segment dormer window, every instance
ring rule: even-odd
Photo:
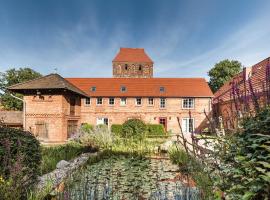
[[[96,91],[96,87],[94,86],[92,86],[91,89],[92,92],[95,92]]]
[[[126,92],[127,90],[125,86],[121,86],[120,91],[122,92]]]
[[[160,87],[160,92],[165,92],[165,88],[164,87]]]

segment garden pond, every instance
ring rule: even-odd
[[[150,158],[134,157],[130,156],[114,155],[101,160],[100,161],[86,166],[70,176],[67,181],[63,190],[57,194],[56,199],[67,199],[82,200],[86,199],[93,200],[99,199],[104,200],[110,199],[121,200],[131,200],[136,199],[141,200],[145,199],[162,200],[168,200],[172,199],[179,200],[195,200],[200,199],[199,191],[195,186],[194,181],[187,181],[187,178],[182,177],[178,171],[178,167],[174,165],[168,159]]]

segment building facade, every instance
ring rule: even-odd
[[[26,129],[32,132],[42,140],[46,142],[65,142],[82,124],[87,123],[94,125],[105,124],[110,127],[113,124],[122,124],[127,120],[133,118],[138,118],[149,124],[162,124],[166,130],[175,133],[179,133],[180,129],[177,118],[180,118],[180,124],[184,133],[189,134],[192,132],[200,131],[206,123],[206,115],[211,114],[211,103],[212,93],[205,79],[201,78],[153,78],[153,62],[143,49],[121,48],[114,60],[112,65],[113,71],[113,78],[63,78],[57,74],[51,74],[32,81],[11,86],[8,90],[24,94],[24,99],[26,103],[26,109],[25,113],[26,121]]]
[[[246,67],[238,74],[234,76],[231,80],[226,83],[214,94],[213,103],[213,112],[215,117],[221,117],[223,121],[224,127],[227,129],[235,129],[238,125],[239,120],[243,115],[248,114],[253,114],[256,109],[263,107],[270,104],[270,57],[269,57],[250,67]]]

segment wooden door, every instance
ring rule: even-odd
[[[159,124],[162,124],[164,127],[165,131],[167,131],[167,118],[165,117],[160,117],[159,120]]]

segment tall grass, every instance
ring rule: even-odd
[[[64,160],[68,161],[78,156],[82,153],[90,151],[89,147],[86,147],[78,143],[72,142],[74,143],[68,143],[64,145],[62,145],[47,147],[43,146],[42,149],[42,157],[41,170],[41,174],[45,174],[49,172],[54,170],[56,167],[56,165],[59,161]]]

